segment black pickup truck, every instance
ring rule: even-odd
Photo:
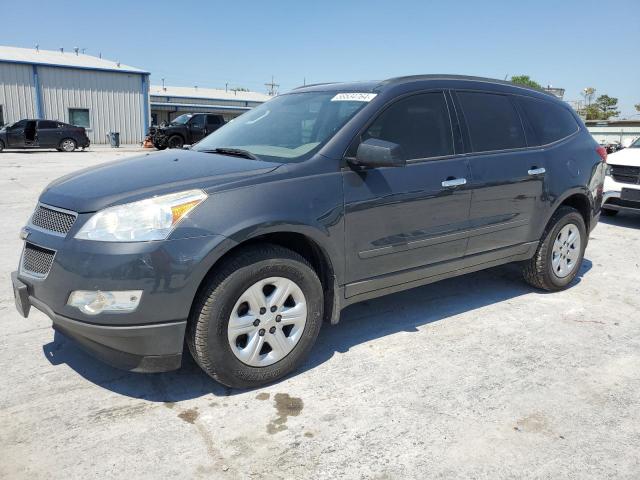
[[[182,148],[185,144],[189,145],[197,142],[222,126],[225,122],[222,115],[198,113],[191,113],[178,116],[171,122],[167,125],[163,125],[158,127],[151,127],[149,131],[149,136],[153,144],[157,149],[162,150],[169,148]]]

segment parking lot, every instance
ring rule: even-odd
[[[211,381],[186,355],[182,370],[166,374],[141,375],[115,370],[84,354],[75,344],[52,331],[50,319],[36,310],[25,320],[15,311],[9,275],[17,266],[21,245],[18,233],[32,211],[41,190],[54,178],[78,169],[135,154],[136,148],[119,149],[94,148],[86,152],[5,152],[0,155],[0,207],[6,218],[0,233],[0,386],[0,478],[294,478],[325,479],[345,478],[390,479],[415,478],[640,478],[640,216],[624,212],[614,218],[604,218],[593,232],[577,282],[564,292],[550,294],[536,291],[521,281],[516,266],[505,266],[355,305],[344,311],[339,326],[325,325],[312,354],[302,369],[275,385],[250,391],[229,390]]]

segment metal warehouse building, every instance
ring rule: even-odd
[[[105,143],[108,131],[120,131],[122,143],[136,143],[142,141],[148,129],[150,116],[149,101],[149,73],[143,70],[93,56],[81,54],[77,51],[50,51],[0,46],[0,123],[11,123],[26,118],[35,118],[56,120],[85,127],[92,143]]]
[[[214,89],[195,87],[151,86],[150,96],[152,123],[157,125],[171,120],[184,113],[201,112],[222,114],[227,122],[248,110],[270,99],[268,95],[256,92]]]

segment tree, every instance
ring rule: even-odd
[[[521,85],[542,90],[543,88],[539,83],[533,80],[527,75],[520,75],[516,76],[512,76],[510,80],[512,83]]]
[[[635,105],[635,109],[640,112],[640,103]]]
[[[612,97],[605,94],[598,97],[595,103],[599,111],[599,118],[597,119],[607,120],[610,118],[618,116],[621,111],[617,110],[618,98]]]
[[[602,119],[601,112],[596,104],[592,104],[584,107],[581,111],[581,115],[583,115],[586,120],[598,120]]]

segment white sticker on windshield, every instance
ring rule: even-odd
[[[365,93],[350,92],[346,93],[340,93],[334,96],[330,101],[351,101],[368,102],[375,98],[377,94],[373,93]]]

